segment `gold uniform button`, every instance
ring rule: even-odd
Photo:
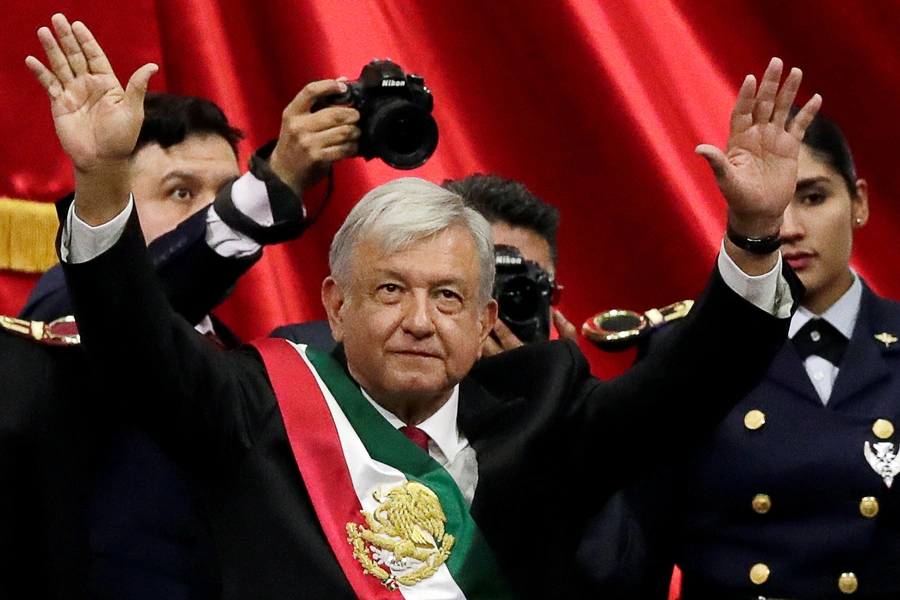
[[[765,413],[755,409],[747,412],[744,418],[744,423],[746,428],[752,430],[757,430],[765,424]]]
[[[750,579],[755,584],[760,585],[766,582],[770,575],[770,569],[766,564],[758,563],[753,566],[750,571]]]
[[[766,514],[771,508],[771,501],[770,497],[766,494],[757,494],[752,501],[752,507],[755,512],[759,514]]]
[[[879,419],[873,424],[872,430],[877,437],[884,440],[891,438],[894,433],[894,426],[889,420],[883,419]]]
[[[839,579],[838,586],[841,592],[845,594],[852,594],[858,590],[858,580],[854,573],[850,572],[851,573],[843,573]]]
[[[861,515],[867,518],[873,518],[879,513],[879,503],[875,497],[864,497],[860,502],[859,508]]]

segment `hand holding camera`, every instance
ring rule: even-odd
[[[361,114],[355,109],[343,106],[336,106],[317,112],[311,110],[319,97],[346,92],[347,84],[336,80],[322,80],[313,82],[304,87],[283,111],[281,129],[278,140],[270,159],[270,166],[273,172],[299,195],[326,176],[333,163],[357,154],[360,129],[356,126]]]
[[[389,60],[374,60],[363,68],[358,80],[346,84],[346,90],[340,93],[334,93],[318,98],[312,106],[312,112],[321,111],[332,106],[346,106],[358,111],[360,136],[357,155],[369,160],[378,157],[391,167],[404,170],[419,167],[434,153],[438,142],[438,127],[431,114],[433,107],[433,98],[422,77],[412,74],[407,74],[396,64]]]

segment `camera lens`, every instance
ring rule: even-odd
[[[402,98],[392,98],[384,101],[374,110],[368,124],[366,133],[373,144],[375,154],[391,166],[398,169],[411,169],[423,165],[435,151],[438,140],[438,131],[436,123],[430,113]]]
[[[507,282],[497,296],[500,311],[506,319],[516,322],[524,322],[534,318],[540,307],[540,291],[531,279],[524,277],[514,277]]]

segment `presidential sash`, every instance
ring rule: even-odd
[[[342,366],[324,352],[280,339],[266,339],[252,342],[262,356],[279,405],[294,457],[330,546],[358,598],[384,598],[387,591],[409,600],[464,598],[472,600],[512,598],[456,484],[446,470],[390,424],[372,406]]]

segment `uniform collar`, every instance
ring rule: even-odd
[[[810,320],[814,318],[823,318],[850,340],[859,314],[863,287],[860,278],[853,272],[853,282],[848,290],[830,307],[822,314],[818,315],[801,306],[794,315],[791,322],[788,335],[790,339]]]

